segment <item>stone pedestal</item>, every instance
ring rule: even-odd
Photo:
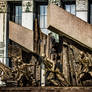
[[[29,29],[33,30],[33,0],[23,0],[22,3],[22,26],[23,26]]]

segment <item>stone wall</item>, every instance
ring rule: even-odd
[[[92,88],[83,87],[85,88],[81,87],[83,88],[77,87],[70,87],[72,88],[68,87],[63,88],[61,87],[32,87],[18,88],[15,87],[11,88],[0,88],[0,92],[92,92]]]
[[[88,19],[88,0],[76,0],[76,16],[87,22],[88,21],[87,17]]]

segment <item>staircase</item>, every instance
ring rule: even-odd
[[[88,23],[73,15],[69,13],[63,9],[55,5],[51,4],[48,6],[48,14],[47,18],[48,22],[47,25],[48,23],[48,29],[57,33],[61,35],[63,35],[68,38],[76,42],[85,47],[90,49],[91,51],[92,49],[92,25]]]
[[[9,39],[10,39],[18,44],[23,47],[30,51],[33,51],[33,31],[22,26],[10,21],[9,24]]]

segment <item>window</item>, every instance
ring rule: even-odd
[[[88,14],[88,21],[91,25],[92,23],[92,1],[90,0],[89,0],[89,4],[88,7],[89,5]]]
[[[46,5],[44,6],[45,5],[42,6],[41,4],[40,9],[40,27],[41,29],[45,29],[47,26],[47,6]]]
[[[9,8],[8,12],[9,11],[8,15],[9,15],[10,20],[16,23],[21,25],[22,23],[22,2],[10,2],[9,0],[8,5],[8,10]]]
[[[75,3],[71,2],[67,2],[66,4],[65,2],[65,9],[66,11],[72,13],[70,14],[76,15],[76,7]]]
[[[47,28],[47,5],[40,5],[40,27],[42,32],[46,34],[51,33]],[[58,35],[57,34],[52,32],[52,34],[55,38],[57,42],[58,40]]]
[[[40,5],[40,27],[43,33],[48,34],[49,32],[47,28],[47,5]]]
[[[20,24],[22,23],[22,7],[20,6],[16,6],[15,11],[16,9],[15,16],[15,23]]]

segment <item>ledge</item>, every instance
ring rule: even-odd
[[[92,87],[11,87],[13,88],[2,87],[1,89],[0,87],[0,92],[92,92]]]

